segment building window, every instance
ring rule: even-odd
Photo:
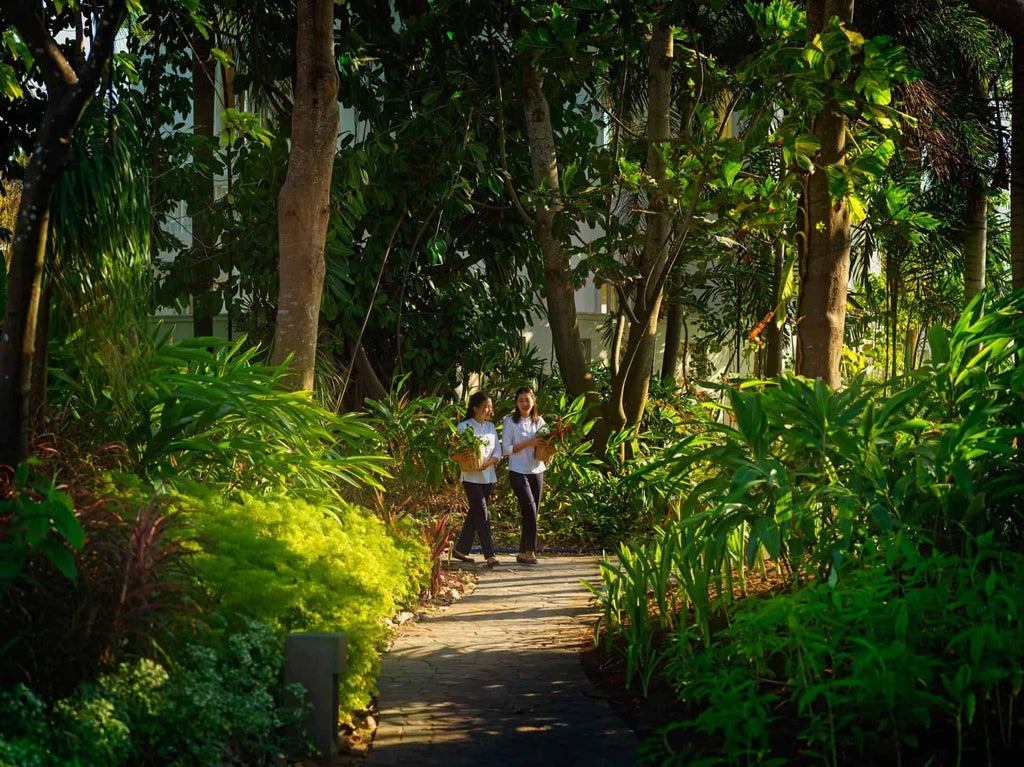
[[[615,293],[611,286],[607,283],[603,283],[600,287],[600,310],[602,314],[612,313],[615,309]]]

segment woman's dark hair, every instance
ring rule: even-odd
[[[525,386],[520,388],[515,392],[514,403],[514,409],[511,417],[514,423],[518,424],[521,419],[521,415],[517,403],[518,399],[521,394],[528,393],[534,396],[533,406],[529,415],[531,421],[535,423],[539,417],[537,409],[536,396],[531,387]]]
[[[486,391],[479,391],[470,396],[468,403],[468,411],[465,420],[468,420],[474,417],[475,410],[487,400],[492,398]]]

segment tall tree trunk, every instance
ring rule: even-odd
[[[1011,118],[1010,201],[1011,259],[1012,285],[1014,289],[1024,288],[1024,27],[1013,34]],[[1020,15],[1024,16],[1024,4],[1018,2],[1017,5],[1022,8]]]
[[[773,307],[775,307],[775,315],[769,319],[765,328],[765,338],[766,342],[765,355],[764,376],[769,379],[781,375],[783,367],[782,327],[778,320],[782,313],[778,310],[781,304],[784,287],[783,283],[785,267],[785,244],[781,237],[773,244]]]
[[[986,186],[982,177],[975,173],[967,187],[964,256],[965,265],[964,280],[964,293],[965,303],[969,302],[984,289],[986,281],[988,199]]]
[[[833,104],[827,104],[815,120],[813,131],[820,145],[815,171],[806,179],[802,203],[804,207],[804,227],[801,239],[800,282],[797,358],[797,373],[822,380],[835,389],[841,385],[840,366],[842,354],[850,263],[851,228],[847,199],[833,200],[829,192],[825,167],[843,164],[847,127],[847,120]],[[852,20],[853,0],[810,0],[807,15],[808,40],[819,34],[834,15],[847,24]]]
[[[671,138],[670,111],[674,57],[674,38],[672,28],[656,24],[651,35],[648,77],[648,117],[647,130],[648,148],[646,174],[651,180],[647,209],[645,238],[634,299],[634,310],[621,367],[613,382],[612,396],[608,406],[607,417],[613,429],[638,423],[645,408],[653,366],[659,315],[670,265],[669,242],[673,226],[670,201],[663,188],[667,175],[663,153],[666,142]]]
[[[0,466],[15,467],[27,456],[29,439],[29,408],[42,287],[51,205],[55,186],[67,164],[72,133],[98,86],[103,70],[112,54],[115,36],[126,15],[126,0],[106,0],[99,12],[86,62],[76,71],[47,31],[38,4],[15,0],[0,0],[0,10],[16,28],[32,54],[46,84],[47,106],[35,138],[35,146],[26,169],[12,247],[3,328],[0,334]]]
[[[334,0],[297,0],[297,64],[292,121],[291,147],[287,175],[278,199],[280,265],[278,305],[273,360],[278,365],[291,355],[291,387],[296,390],[313,390],[319,317],[325,271],[324,249],[330,216],[330,192],[339,121],[338,78],[334,57]]]
[[[620,368],[620,362],[622,355],[622,346],[628,321],[620,307],[616,312],[614,331],[609,351],[609,367],[610,373],[613,377],[617,376]]]
[[[886,250],[885,261],[886,305],[886,362],[885,377],[888,381],[898,375],[899,365],[900,332],[898,326],[900,301],[903,289],[903,266],[905,254],[902,243],[898,243]]]
[[[539,194],[533,215],[532,227],[541,249],[543,261],[547,311],[552,337],[552,344],[567,393],[573,397],[593,391],[593,381],[587,365],[575,305],[575,290],[571,280],[570,260],[564,244],[554,232],[555,219],[561,208],[559,176],[549,106],[543,90],[542,77],[531,58],[524,57],[522,69],[523,79],[521,96],[524,108],[532,169],[532,181]]]
[[[665,344],[661,370],[661,377],[663,384],[668,385],[674,384],[678,367],[678,361],[682,343],[683,330],[686,314],[684,305],[678,301],[669,301],[666,310],[666,321]]]
[[[202,178],[201,187],[196,191],[191,219],[190,278],[194,337],[213,336],[213,315],[221,308],[214,293],[219,270],[214,257],[213,234],[210,219],[214,202],[214,124],[217,93],[215,84],[216,64],[211,59],[213,44],[211,39],[200,36],[194,44],[192,64],[193,112],[193,133],[195,140],[194,157]]]
[[[1015,289],[1024,287],[1024,0],[968,0],[971,6],[1010,35],[1013,47],[1011,116],[1010,205],[1011,256],[1012,284]]]

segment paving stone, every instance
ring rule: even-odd
[[[600,579],[598,557],[542,557],[538,566],[509,565],[491,570],[481,566],[477,589],[445,610],[405,628],[383,660],[378,685],[379,726],[365,767],[463,765],[478,761],[490,767],[556,765],[560,767],[629,767],[637,762],[637,735],[618,717],[603,692],[587,678],[579,657],[579,647],[591,631],[597,615],[582,579],[595,583]]]

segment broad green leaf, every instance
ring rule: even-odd
[[[77,572],[75,559],[71,551],[60,542],[55,539],[50,538],[42,542],[40,546],[40,550],[53,566],[57,568],[59,572],[68,579],[74,581],[77,579]]]
[[[935,325],[930,328],[927,333],[927,337],[933,365],[939,366],[947,363],[950,359],[950,354],[949,335],[945,328]]]
[[[736,176],[743,167],[743,162],[740,160],[725,159],[722,164],[722,172],[727,186],[732,186]]]
[[[809,172],[814,171],[814,157],[820,149],[820,143],[816,136],[810,133],[804,133],[795,136],[790,139],[784,139],[782,147],[784,160],[787,165],[796,165],[802,170]]]
[[[867,217],[868,211],[863,200],[856,194],[850,194],[847,198],[849,208],[851,225],[857,225],[864,221]]]

